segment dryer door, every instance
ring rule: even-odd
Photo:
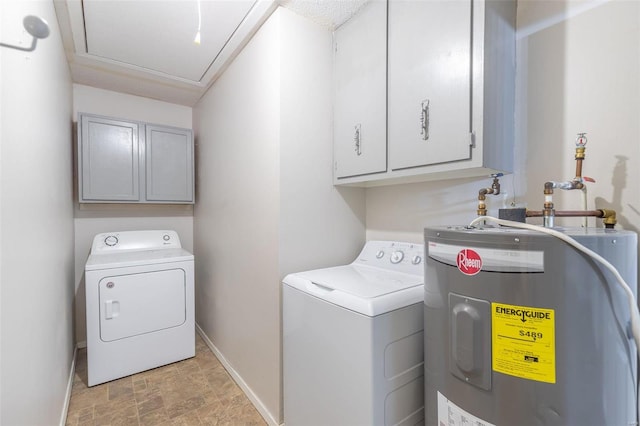
[[[100,327],[100,340],[107,342],[178,326],[186,322],[186,275],[184,270],[180,269],[166,270],[106,277],[99,281]]]

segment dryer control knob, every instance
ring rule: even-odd
[[[392,264],[396,264],[400,263],[403,259],[404,258],[404,254],[402,251],[398,250],[391,254],[390,260]]]
[[[379,259],[383,257],[385,253],[384,252],[383,250],[379,250],[376,254],[376,258]]]
[[[420,256],[417,255],[412,258],[412,264],[416,265],[420,264],[422,260],[421,256]]]
[[[118,243],[118,239],[116,236],[110,235],[105,238],[104,243],[108,246],[114,246]]]

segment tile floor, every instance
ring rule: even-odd
[[[156,425],[160,426],[179,425],[189,426],[208,425],[266,425],[259,413],[232,379],[198,334],[196,340],[196,357],[89,388],[86,386],[87,376],[86,349],[81,349],[78,353],[76,369],[66,424],[70,426],[134,425]]]

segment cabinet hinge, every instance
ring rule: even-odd
[[[474,148],[475,148],[475,132],[470,132],[469,135],[469,145]]]

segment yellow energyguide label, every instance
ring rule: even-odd
[[[492,303],[492,367],[494,371],[521,378],[550,383],[556,383],[555,336],[555,313],[553,309]]]

